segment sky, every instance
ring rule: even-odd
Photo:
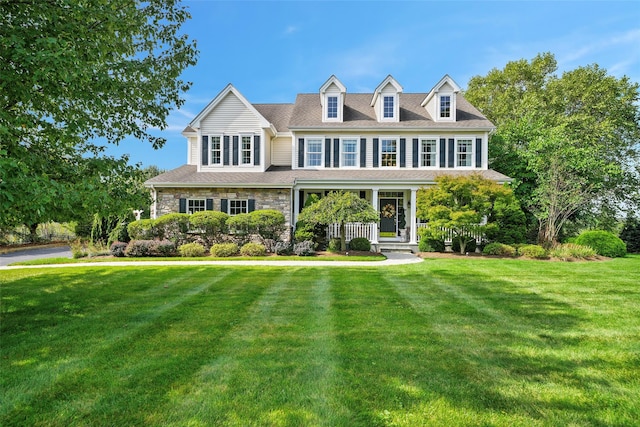
[[[628,76],[633,82],[640,82],[640,1],[394,1],[251,1],[183,0],[193,17],[182,27],[182,32],[196,40],[199,53],[197,64],[184,71],[182,78],[192,83],[191,89],[184,95],[185,105],[169,114],[167,129],[152,132],[168,140],[162,149],[154,150],[149,143],[130,138],[108,149],[108,155],[129,154],[130,162],[170,170],[186,163],[187,153],[186,138],[180,134],[189,122],[230,82],[252,103],[294,103],[297,93],[317,93],[321,85],[334,73],[346,87],[348,93],[372,92],[387,75],[392,74],[407,93],[427,92],[447,73],[465,90],[471,77],[486,74],[494,68],[501,69],[509,62],[523,59],[530,60],[540,53],[551,52],[558,62],[558,74],[595,63],[615,77]]]

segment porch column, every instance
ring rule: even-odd
[[[410,210],[411,225],[410,234],[410,244],[417,244],[417,221],[416,212],[417,188],[411,188],[411,194],[410,199],[411,203]]]
[[[300,211],[299,206],[300,206],[299,193],[298,189],[294,187],[292,190],[293,208],[292,215],[292,219],[291,217],[292,222],[291,226],[294,227],[297,221],[297,218]]]
[[[372,204],[374,209],[378,212],[378,188],[372,188]],[[371,241],[372,244],[377,244],[378,242],[378,226],[373,226],[374,230]]]

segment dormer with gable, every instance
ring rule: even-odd
[[[344,112],[344,103],[346,91],[346,88],[334,74],[320,87],[320,99],[322,107],[322,122],[343,122]]]
[[[461,89],[453,79],[446,74],[431,90],[427,96],[421,104],[431,116],[435,122],[455,122],[457,119],[456,115],[457,105],[457,95]]]
[[[389,74],[375,90],[371,101],[371,105],[374,109],[378,122],[400,122],[400,103],[399,94],[402,93],[403,89],[397,81]]]

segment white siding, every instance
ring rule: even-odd
[[[188,160],[188,164],[192,165],[196,165],[199,163],[200,159],[199,146],[197,142],[197,137],[189,137],[188,139],[188,143],[190,147],[190,157]]]
[[[201,131],[203,135],[211,133],[225,133],[248,132],[253,132],[259,135],[261,130],[259,120],[231,91],[201,122]]]
[[[291,166],[292,156],[292,142],[291,137],[279,137],[271,140],[271,163],[275,166]]]

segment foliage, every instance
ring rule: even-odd
[[[213,244],[222,242],[228,230],[226,223],[229,217],[229,215],[223,212],[215,211],[201,211],[192,214],[189,218],[189,228],[191,232],[199,235],[207,247],[211,247]]]
[[[176,247],[174,243],[168,240],[133,240],[129,242],[124,254],[128,257],[166,256],[176,256]]]
[[[559,244],[553,247],[549,252],[549,256],[560,259],[565,261],[573,259],[588,259],[592,258],[596,256],[596,252],[590,247],[577,244],[573,243],[566,243],[564,244]]]
[[[243,213],[228,217],[227,224],[229,232],[236,243],[241,246],[248,242],[254,230],[254,225],[250,213]]]
[[[95,243],[86,239],[78,239],[72,242],[70,246],[73,258],[96,257],[96,256],[109,255],[110,253],[109,248],[100,243],[101,242]]]
[[[250,213],[251,225],[251,232],[259,237],[263,242],[267,240],[272,240],[276,241],[281,240],[286,229],[285,225],[286,221],[285,216],[278,210],[265,209],[263,210],[256,210]]]
[[[490,242],[499,242],[512,245],[518,243],[522,243],[526,241],[526,217],[519,203],[514,196],[507,198],[500,198],[495,201],[492,211],[488,219],[488,224],[485,230],[485,237]]]
[[[127,229],[129,235],[132,240],[152,240],[157,237],[158,233],[155,227],[155,220],[149,219],[140,219],[142,220],[135,221],[128,224]]]
[[[351,192],[339,191],[341,192],[331,192],[317,202],[305,207],[300,214],[298,219],[307,223],[328,225],[336,223],[340,226],[341,251],[346,251],[346,237],[345,224],[349,222],[360,222],[367,223],[379,221],[379,215],[370,203]]]
[[[369,240],[367,238],[363,237],[358,237],[351,239],[349,243],[349,249],[353,251],[371,251],[371,244]]]
[[[210,250],[210,254],[215,257],[229,257],[237,255],[239,252],[239,246],[235,243],[218,243],[211,246]]]
[[[490,243],[485,246],[482,253],[484,255],[507,256],[512,257],[516,255],[516,249],[512,246],[505,244],[494,242],[495,243]]]
[[[470,238],[455,236],[452,240],[451,249],[453,252],[464,253],[471,253],[476,251],[477,245],[475,238]],[[461,243],[463,240],[466,241],[465,251],[462,251],[461,247]]]
[[[127,242],[131,240],[128,233],[128,223],[124,221],[119,221],[117,225],[113,228],[109,234],[109,237],[107,243],[109,245],[114,242]]]
[[[590,231],[586,231],[580,234],[575,241],[576,244],[590,247],[599,255],[609,257],[624,257],[627,251],[625,243],[617,236],[607,231],[597,230]]]
[[[280,241],[275,243],[274,252],[278,255],[291,255],[293,252],[293,247],[291,243],[292,242],[288,242]]]
[[[536,245],[523,245],[517,248],[517,254],[525,257],[539,259],[543,259],[548,257],[547,252],[542,246]]]
[[[556,59],[548,53],[536,56],[531,62],[524,60],[509,62],[503,70],[492,69],[485,77],[478,76],[471,78],[465,97],[482,111],[497,127],[497,131],[492,134],[489,149],[491,167],[516,179],[516,191],[518,198],[529,212],[537,219],[539,242],[555,243],[567,223],[578,216],[596,215],[612,203],[635,203],[640,194],[637,164],[640,157],[640,125],[639,85],[627,77],[615,78],[596,65],[581,67],[558,76],[554,74],[557,69]]]
[[[516,203],[511,190],[477,174],[456,177],[447,175],[436,176],[436,186],[420,189],[417,194],[417,217],[426,220],[428,224],[421,233],[422,237],[435,240],[445,240],[445,230],[450,230],[454,233],[453,240],[459,242],[460,253],[466,253],[468,244],[474,239],[472,231],[481,232],[487,227],[481,225],[483,218],[490,218],[496,203],[506,205]]]
[[[339,252],[341,249],[341,239],[339,238],[333,238],[329,240],[329,245],[328,243],[327,250],[330,252]]]
[[[125,256],[125,252],[128,244],[126,242],[114,241],[110,246],[110,252],[112,256],[117,257],[123,257]]]
[[[148,141],[156,148],[163,146],[164,139],[151,135],[152,129],[165,129],[169,111],[184,104],[181,95],[191,86],[179,78],[184,69],[196,63],[196,44],[180,33],[181,25],[190,17],[185,6],[170,0],[78,2],[57,0],[53,1],[2,1],[0,9],[0,80],[2,87],[0,102],[0,210],[0,226],[23,224],[30,226],[51,220],[65,221],[90,217],[97,212],[102,217],[121,214],[122,210],[148,206],[148,192],[141,194],[135,182],[139,181],[138,167],[129,165],[127,157],[117,158],[105,156],[102,141],[118,144],[128,137]]]
[[[298,256],[311,256],[315,255],[315,247],[314,242],[308,240],[302,242],[296,243],[293,248],[293,252]]]
[[[191,243],[187,243],[182,245],[178,247],[178,252],[181,257],[202,257],[206,255],[206,251],[203,245],[199,243],[193,242]]]
[[[430,239],[425,237],[420,239],[418,246],[419,252],[445,252],[446,246],[444,240]]]
[[[629,215],[626,220],[624,224],[623,228],[620,234],[620,238],[624,241],[627,247],[628,252],[635,253],[640,253],[640,222],[634,215]]]
[[[190,215],[185,213],[168,213],[170,214],[163,215],[156,219],[155,218],[154,227],[158,238],[162,240],[169,240],[173,242],[178,246],[188,242],[188,237],[187,233],[189,230]]]
[[[250,242],[242,246],[239,253],[243,256],[253,257],[264,256],[266,255],[266,249],[264,245],[258,243]]]
[[[294,236],[295,242],[313,241],[316,248],[321,250],[327,246],[327,225],[310,223],[305,221],[297,221]]]

